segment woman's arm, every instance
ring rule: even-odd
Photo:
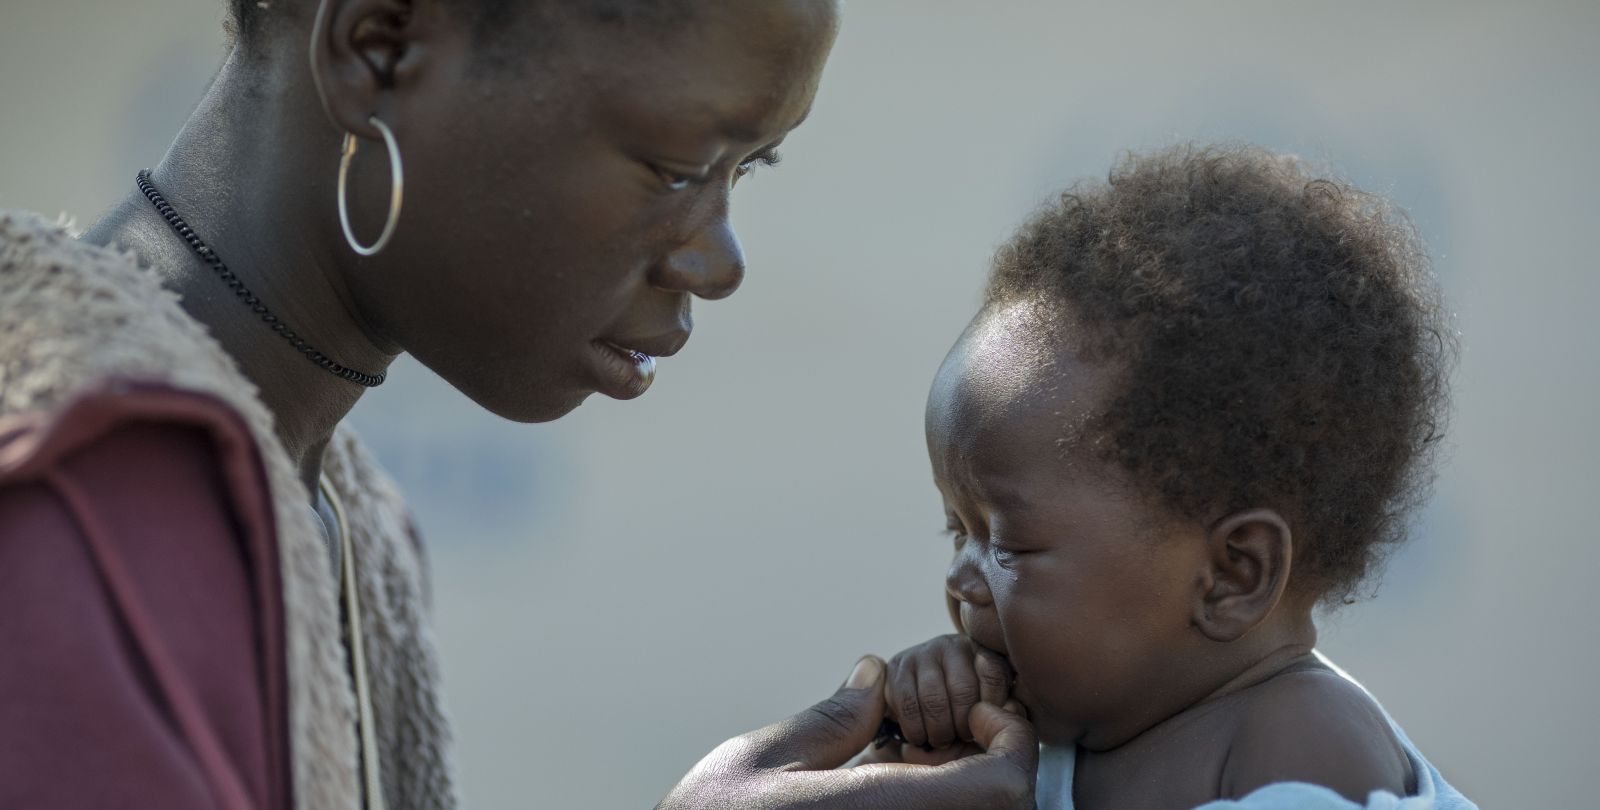
[[[281,608],[270,522],[263,528],[261,503],[238,488],[249,481],[249,465],[237,466],[242,425],[227,426],[232,413],[216,401],[179,392],[130,389],[82,398],[51,421],[9,422],[0,433],[0,752],[0,806],[70,808],[125,806],[176,808],[287,808],[290,804],[283,699]]]

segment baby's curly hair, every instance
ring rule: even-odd
[[[1426,497],[1444,425],[1456,343],[1420,240],[1407,216],[1382,199],[1337,181],[1312,176],[1300,161],[1250,146],[1183,146],[1124,159],[1103,183],[1079,183],[1033,217],[998,254],[987,294],[991,305],[1035,296],[1060,303],[1091,338],[1079,350],[1112,361],[1120,374],[1115,392],[1078,439],[1186,517],[1258,506],[1275,506],[1290,522],[1296,538],[1292,584],[1328,604],[1347,603],[1390,548],[1405,537],[1408,513]]]

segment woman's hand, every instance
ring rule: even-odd
[[[1032,727],[1020,716],[986,703],[972,708],[966,726],[983,752],[941,765],[871,764],[833,771],[872,742],[885,716],[886,665],[875,657],[862,658],[843,687],[831,697],[786,720],[725,742],[700,762],[658,806],[657,810],[700,810],[708,808],[810,808],[828,810],[848,808],[913,807],[935,810],[976,807],[1032,809],[1038,747]]]

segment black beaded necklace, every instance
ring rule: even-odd
[[[150,182],[150,169],[138,172],[137,181],[139,189],[174,230],[217,274],[239,299],[297,350],[320,367],[345,380],[367,387],[375,387],[385,382],[386,374],[367,374],[344,366],[308,344],[268,309],[262,301],[247,289],[242,281],[225,264],[194,232]]]

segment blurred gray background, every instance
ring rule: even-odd
[[[1600,227],[1600,3],[1110,3],[854,0],[812,118],[786,145],[784,165],[741,184],[735,213],[753,268],[734,300],[699,307],[699,328],[687,353],[663,363],[656,387],[639,402],[594,400],[562,422],[530,427],[499,422],[409,361],[353,417],[412,496],[436,563],[438,620],[465,795],[470,807],[647,807],[719,740],[793,712],[830,693],[862,652],[890,653],[946,629],[941,592],[948,547],[922,444],[921,405],[932,372],[976,305],[988,255],[1025,213],[1074,177],[1103,174],[1121,151],[1191,139],[1244,139],[1327,162],[1408,207],[1426,235],[1464,336],[1452,454],[1410,546],[1393,561],[1378,596],[1326,621],[1323,649],[1372,688],[1447,776],[1486,807],[1590,807],[1600,714],[1596,611],[1597,374],[1595,233]],[[221,0],[0,0],[0,206],[70,213],[86,224],[131,188],[136,169],[156,163],[222,57]]]

